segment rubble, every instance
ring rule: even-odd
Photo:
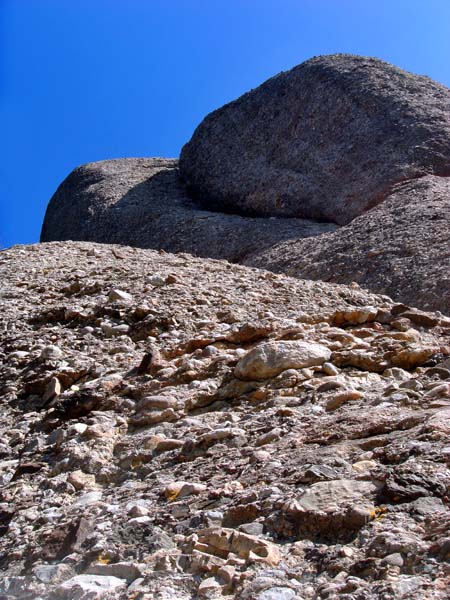
[[[445,598],[450,581],[449,548],[450,445],[450,372],[449,319],[441,314],[402,308],[387,297],[364,292],[360,287],[299,280],[216,260],[87,242],[57,242],[32,246],[18,246],[1,252],[0,414],[0,596],[9,599],[191,600],[198,598],[238,598],[244,600],[326,599]]]

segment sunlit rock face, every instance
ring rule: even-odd
[[[426,77],[414,75],[378,59],[344,54],[317,57],[278,75],[206,117],[181,152],[180,171],[194,195],[208,207],[235,211],[241,214],[290,216],[325,220],[345,224],[383,200],[395,183],[427,174],[450,175],[450,90]]]

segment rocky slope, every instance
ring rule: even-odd
[[[296,239],[335,230],[336,226],[309,220],[280,218],[265,219],[245,217],[203,210],[191,199],[180,177],[177,159],[138,158],[101,161],[84,165],[74,170],[59,187],[49,203],[42,230],[41,241],[68,240],[81,240],[129,245],[145,248],[163,249],[169,252],[182,251],[205,257],[226,259],[233,262],[237,262],[289,239]]]
[[[0,253],[2,326],[1,331],[0,557],[2,598],[180,600],[229,597],[250,600],[334,599],[446,599],[450,582],[449,493],[450,373],[449,318],[412,309],[358,288],[301,280],[218,261],[119,246],[65,242],[11,248]]]

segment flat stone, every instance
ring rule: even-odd
[[[91,491],[93,492],[88,492],[84,494],[74,501],[72,505],[74,507],[84,507],[92,505],[99,503],[102,499],[102,491]]]
[[[65,600],[106,600],[110,598],[112,594],[117,594],[126,588],[126,580],[111,576],[91,575],[87,574],[85,575],[78,575],[61,584],[56,590],[56,597]]]
[[[86,573],[90,574],[106,576],[112,576],[130,582],[142,576],[142,569],[137,565],[130,562],[119,562],[115,563],[104,564],[100,563],[94,564],[87,569]]]
[[[112,301],[127,302],[131,302],[133,298],[131,294],[122,290],[118,289],[114,289],[112,290],[111,290],[108,296],[109,300]]]

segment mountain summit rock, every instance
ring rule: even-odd
[[[450,311],[450,211],[450,89],[424,76],[414,75],[378,59],[342,54],[317,57],[270,79],[262,85],[207,116],[182,151],[180,160],[159,158],[128,158],[90,163],[75,169],[57,189],[47,208],[40,241],[75,240],[119,244],[220,259],[304,278],[341,283],[356,283],[373,291],[427,310]]]
[[[211,208],[251,215],[273,215],[320,219],[345,224],[385,199],[395,183],[429,174],[450,176],[450,90],[427,77],[415,75],[378,59],[344,54],[335,54],[313,58],[270,79],[255,89],[208,115],[198,127],[189,143],[184,146],[181,154],[180,169],[194,196]]]

